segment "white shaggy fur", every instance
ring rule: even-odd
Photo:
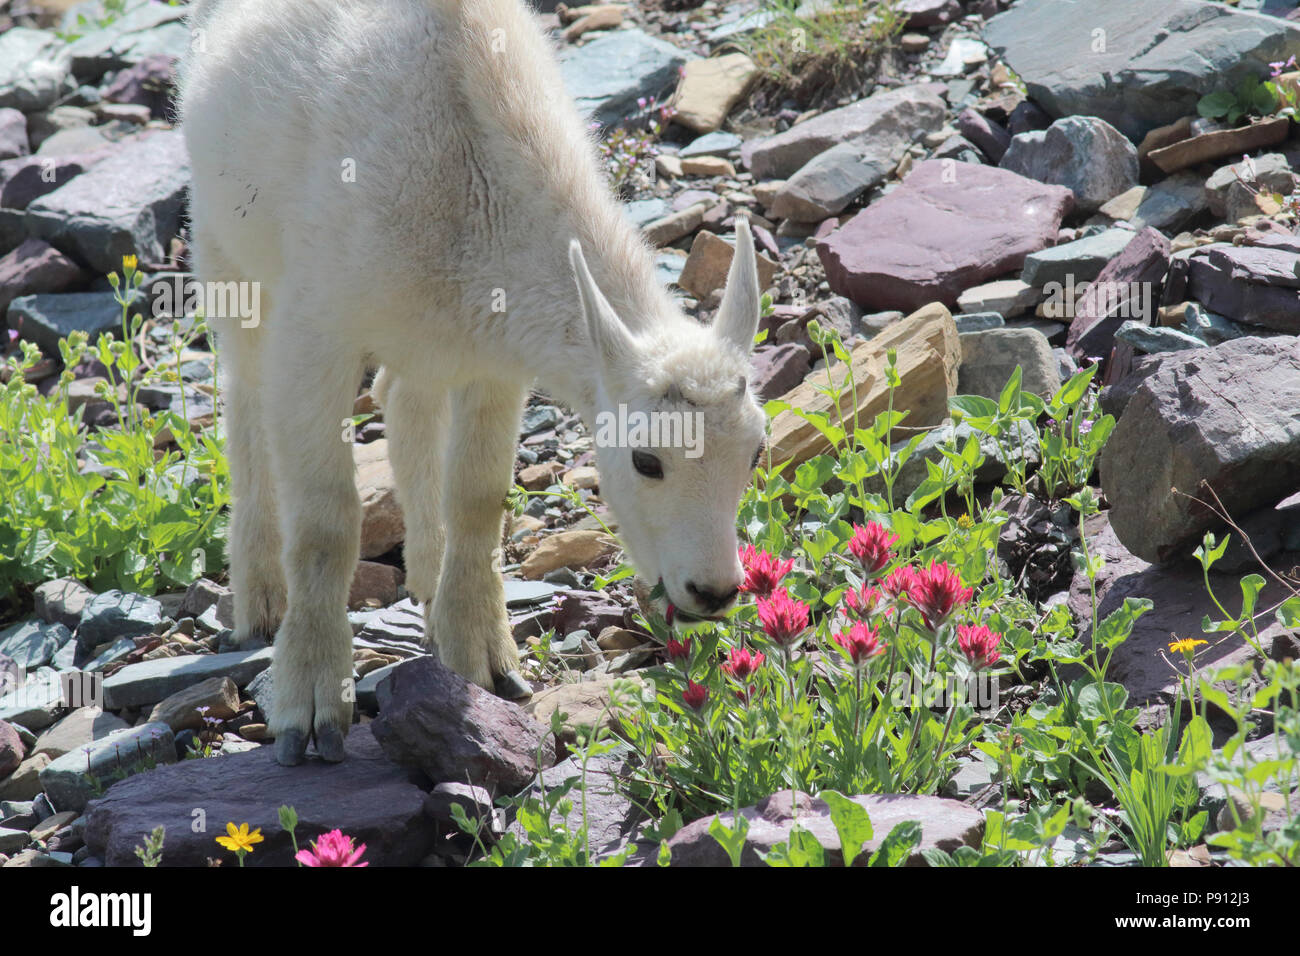
[[[230,536],[237,637],[275,634],[275,696],[271,724],[281,762],[297,762],[313,732],[321,756],[337,761],[350,719],[351,634],[344,608],[359,549],[359,510],[351,450],[340,434],[366,365],[383,365],[382,399],[406,531],[407,588],[426,606],[427,639],[448,666],[487,689],[517,663],[492,552],[499,543],[523,400],[533,380],[592,424],[598,411],[696,410],[704,414],[704,455],[688,459],[681,449],[654,449],[665,475],[659,481],[636,473],[629,448],[598,448],[602,495],[619,517],[624,543],[643,577],[664,582],[669,600],[686,611],[709,616],[730,601],[742,576],[736,553],[735,510],[763,432],[763,417],[745,384],[759,307],[752,239],[742,223],[723,307],[711,329],[685,316],[655,279],[652,254],[610,193],[586,129],[565,93],[549,45],[521,0],[199,0],[192,15],[196,49],[183,68],[181,110],[193,168],[194,249],[200,280],[261,282],[261,322],[255,329],[213,316],[225,369],[229,452],[236,501]]]

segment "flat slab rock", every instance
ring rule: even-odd
[[[1071,207],[1072,197],[1067,188],[1039,183],[1014,173],[987,166],[941,160],[920,161],[903,183],[832,233],[816,247],[832,289],[870,311],[894,309],[910,312],[937,300],[952,309],[964,290],[1023,267],[1026,256],[1055,243],[1062,219]]]
[[[516,792],[530,783],[538,771],[555,764],[555,745],[550,729],[530,717],[521,707],[468,682],[429,655],[399,664],[377,690],[380,715],[370,726],[388,757],[403,765],[419,767],[435,782],[466,782],[496,790]]]
[[[874,834],[857,858],[854,865],[866,865],[869,857],[883,842],[895,826],[906,821],[919,821],[922,827],[922,841],[907,861],[908,866],[926,866],[921,850],[937,848],[950,853],[962,845],[979,847],[984,832],[983,813],[957,801],[931,796],[902,794],[898,795],[858,795],[850,798],[868,811]],[[791,793],[783,790],[739,812],[750,824],[741,858],[741,866],[765,866],[759,854],[788,839],[795,816]],[[717,814],[689,823],[668,841],[674,866],[730,866],[730,862],[723,848],[708,831]],[[823,846],[829,864],[842,865],[839,839],[826,802],[797,791],[797,819]],[[721,814],[725,823],[731,823],[732,813]]]
[[[88,805],[85,838],[91,852],[109,866],[139,865],[133,849],[159,824],[166,828],[162,862],[167,866],[204,866],[208,857],[224,859],[224,866],[235,866],[234,857],[215,842],[228,821],[261,829],[264,839],[245,860],[245,866],[293,866],[293,849],[288,833],[279,827],[278,807],[291,804],[299,816],[297,839],[302,848],[326,831],[337,828],[367,846],[363,858],[373,866],[412,866],[424,856],[432,842],[434,823],[423,814],[424,792],[409,779],[409,773],[387,759],[367,727],[355,727],[346,739],[347,759],[339,765],[312,759],[293,768],[276,764],[270,746],[226,756],[185,761],[124,779]],[[207,829],[195,834],[196,809],[201,810]]]

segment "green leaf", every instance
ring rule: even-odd
[[[1281,604],[1276,611],[1277,620],[1283,627],[1289,630],[1300,629],[1300,596],[1293,596]]]
[[[900,867],[908,858],[915,847],[920,843],[922,832],[920,821],[903,821],[895,826],[883,841],[879,849],[870,857],[868,867]]]
[[[1078,404],[1087,393],[1088,386],[1100,365],[1093,365],[1076,373],[1055,393],[1051,403],[1053,407],[1071,407]]]
[[[983,396],[973,395],[956,395],[949,400],[949,408],[954,414],[968,418],[993,418],[998,412],[998,403]]]
[[[831,819],[840,840],[844,866],[850,867],[865,843],[872,839],[873,831],[868,812],[860,805],[839,792],[830,790],[821,792],[820,797],[829,805]]]
[[[1005,413],[1010,411],[1014,405],[1018,404],[1023,374],[1021,366],[1017,365],[1014,369],[998,400],[998,412]]]
[[[717,816],[710,825],[708,833],[724,848],[733,867],[739,867],[748,829],[748,820],[740,814],[734,814],[734,826],[729,826],[724,823],[721,815]]]
[[[1211,118],[1218,118],[1224,116],[1235,106],[1237,101],[1236,97],[1232,92],[1220,90],[1202,97],[1197,103],[1197,111],[1202,117]]]

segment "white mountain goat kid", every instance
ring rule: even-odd
[[[200,280],[260,282],[260,323],[212,316],[225,369],[229,457],[235,491],[230,557],[238,639],[274,636],[274,698],[270,726],[280,763],[299,763],[311,737],[324,760],[341,761],[351,718],[352,635],[344,610],[359,551],[360,509],[351,446],[340,436],[367,366],[383,365],[382,402],[406,536],[407,587],[425,607],[427,641],[444,663],[471,681],[509,696],[525,695],[493,554],[499,544],[523,402],[534,380],[594,427],[598,413],[700,412],[703,455],[676,448],[598,447],[601,494],[621,522],[621,540],[644,579],[663,582],[669,600],[689,615],[714,617],[732,602],[742,579],[735,530],[736,509],[763,440],[764,418],[748,388],[749,357],[760,309],[754,250],[747,224],[740,224],[725,296],[712,328],[688,318],[656,280],[651,252],[611,194],[588,132],[564,88],[548,42],[522,0],[199,0],[191,17],[195,50],[182,70],[181,114],[193,170],[193,245]]]

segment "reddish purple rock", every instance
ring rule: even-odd
[[[753,389],[760,402],[765,402],[783,395],[801,383],[810,369],[810,352],[804,345],[794,342],[774,346],[760,345],[755,349],[751,359],[754,371],[751,377]]]
[[[146,56],[137,63],[122,69],[105,89],[103,95],[105,101],[109,103],[142,105],[148,107],[155,118],[169,118],[174,90],[176,57],[166,54],[159,53]]]
[[[18,734],[10,724],[0,719],[0,780],[14,771],[20,765],[25,753],[25,748]]]
[[[995,122],[973,108],[966,108],[957,117],[957,126],[960,134],[980,149],[993,164],[997,164],[1006,152],[1011,142],[1011,134],[1000,124]]]
[[[900,310],[908,313],[936,300],[954,308],[960,293],[973,286],[1021,268],[1026,255],[1054,244],[1063,218],[1071,207],[1072,195],[1065,187],[1046,185],[994,167],[943,160],[920,161],[902,185],[871,205],[817,246],[831,288],[869,311]]]
[[[1200,248],[1190,256],[1188,278],[1191,295],[1210,310],[1241,322],[1294,335],[1300,333],[1300,257],[1295,249],[1285,242],[1262,246],[1211,245]]]
[[[12,300],[20,296],[36,293],[51,293],[67,291],[80,284],[88,276],[77,264],[43,240],[31,238],[0,259],[0,315],[4,314]]]
[[[1076,359],[1109,356],[1115,343],[1114,335],[1122,323],[1131,319],[1150,323],[1152,317],[1149,313],[1160,303],[1162,284],[1169,267],[1171,246],[1169,240],[1154,228],[1148,227],[1137,234],[1119,254],[1107,264],[1077,303],[1067,337],[1067,348]],[[1068,312],[1060,317],[1068,318]]]
[[[117,150],[117,144],[111,144],[87,153],[57,156],[26,156],[0,162],[0,208],[22,210],[36,199],[56,190],[73,178]]]

